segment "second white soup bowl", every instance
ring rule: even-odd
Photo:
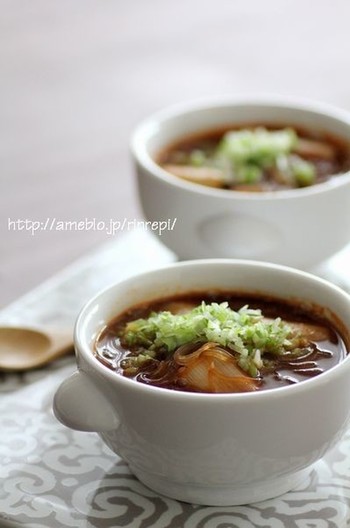
[[[305,269],[310,269],[343,248],[350,240],[350,172],[342,174],[323,183],[304,188],[269,192],[245,192],[211,188],[184,180],[165,171],[156,161],[159,152],[178,141],[195,134],[218,130],[225,127],[255,124],[268,124],[282,127],[295,126],[318,133],[326,133],[336,136],[350,143],[350,116],[348,112],[320,103],[280,97],[218,97],[210,100],[183,103],[154,114],[140,124],[132,136],[131,145],[137,178],[140,201],[147,221],[168,223],[173,229],[168,228],[161,232],[160,239],[182,259],[218,257],[241,258],[269,261]]]

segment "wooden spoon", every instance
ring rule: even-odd
[[[64,330],[53,330],[42,327],[28,327],[0,326],[0,370],[13,371],[23,371],[42,366],[63,355],[73,350],[73,337],[72,333]]]

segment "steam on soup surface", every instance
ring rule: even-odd
[[[323,182],[336,175],[346,172],[350,167],[349,145],[340,139],[327,134],[318,134],[294,127],[277,128],[261,125],[213,131],[184,139],[160,152],[156,160],[165,170],[185,180],[212,187],[242,191],[262,192],[305,187]]]
[[[118,373],[142,383],[182,391],[213,393],[244,392],[275,388],[293,384],[320,374],[340,362],[348,354],[340,334],[317,313],[306,311],[297,306],[274,299],[213,292],[175,297],[137,306],[123,313],[106,327],[97,340],[95,353],[99,361]]]

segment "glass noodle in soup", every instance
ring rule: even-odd
[[[157,155],[156,162],[168,172],[187,181],[217,188],[239,191],[265,192],[306,187],[323,182],[350,169],[350,147],[345,141],[325,133],[318,133],[291,126],[280,127],[263,125],[248,125],[221,130],[215,130],[189,137],[169,146]]]
[[[158,300],[133,307],[120,315],[102,331],[96,342],[95,355],[99,361],[120,375],[128,377],[138,382],[163,388],[190,392],[221,393],[249,392],[276,388],[295,384],[316,376],[333,367],[346,356],[347,350],[341,335],[317,309],[310,309],[277,299],[227,292],[196,293]]]

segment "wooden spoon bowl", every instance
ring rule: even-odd
[[[71,331],[42,328],[40,327],[26,327],[2,326],[0,329],[0,370],[13,371],[24,371],[42,366],[65,354],[73,350],[73,337]]]

